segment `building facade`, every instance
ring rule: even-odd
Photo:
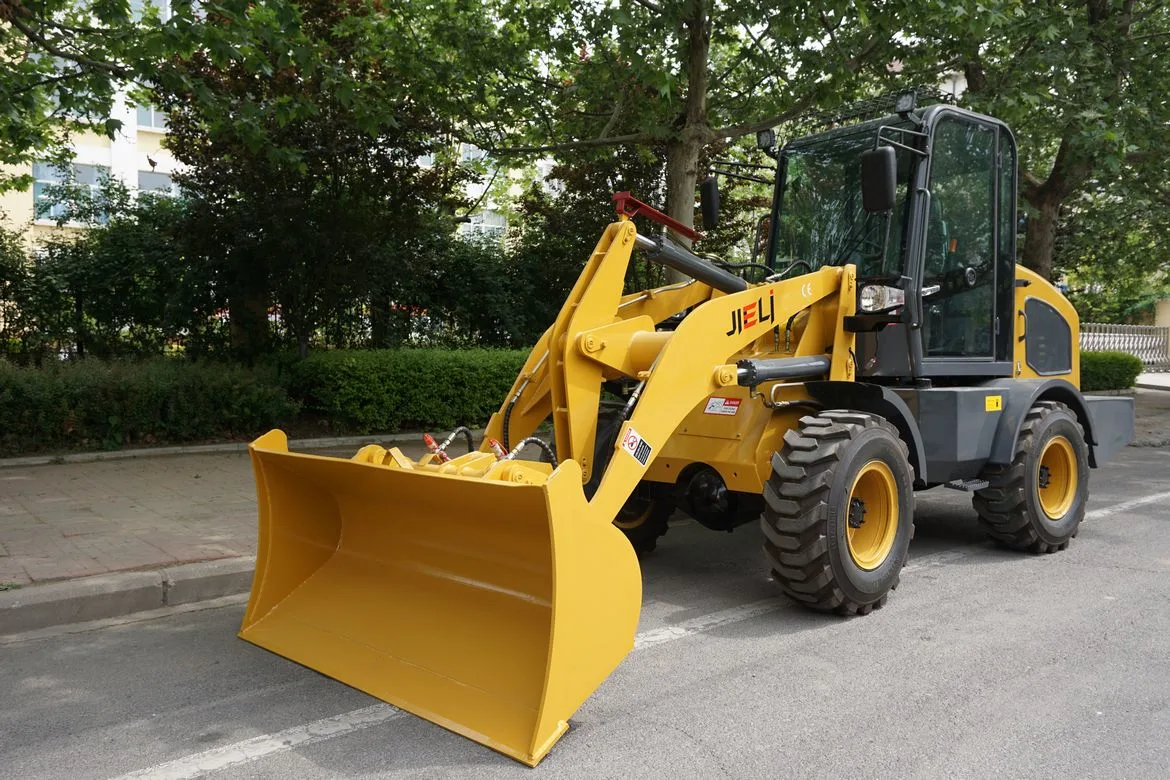
[[[71,177],[79,186],[97,187],[105,174],[118,180],[133,190],[175,192],[173,176],[179,167],[170,153],[161,145],[167,131],[165,116],[154,108],[135,105],[122,95],[115,103],[111,118],[121,120],[122,126],[113,139],[90,132],[82,132],[74,136],[71,146],[74,156],[71,172],[60,169],[45,160],[20,168],[9,168],[6,172],[17,175],[32,174],[34,182],[28,189],[0,194],[0,207],[7,227],[23,231],[28,239],[35,243],[39,237],[56,230],[58,213],[50,209],[44,194],[49,186],[62,183]]]

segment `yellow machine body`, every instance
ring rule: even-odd
[[[489,423],[481,450],[443,462],[431,454],[415,462],[396,449],[368,446],[349,459],[290,453],[283,431],[271,431],[251,444],[261,518],[257,569],[241,637],[533,766],[566,730],[568,719],[632,649],[641,605],[641,578],[635,553],[613,520],[641,482],[674,483],[692,463],[716,469],[730,490],[759,495],[771,472],[771,457],[807,408],[808,394],[800,377],[742,388],[737,379],[738,359],[828,357],[827,380],[854,382],[856,338],[842,323],[856,312],[855,268],[848,264],[727,294],[696,280],[630,295],[621,294],[636,235],[633,223],[623,218],[607,228],[558,317],[533,350],[504,403]],[[603,381],[622,377],[640,381],[640,400],[618,434],[607,464],[593,463]],[[486,442],[494,438],[518,442],[552,417],[559,464],[497,459]],[[1076,331],[1077,315],[1052,286],[1021,268],[1017,305],[1022,315],[1025,296],[1040,297],[1058,309]],[[673,331],[659,331],[655,325],[682,311],[689,312]],[[1017,377],[1031,377],[1022,353],[1017,352]],[[583,487],[602,470],[588,498]]]
[[[773,414],[737,384],[735,360],[743,356],[776,354],[784,321],[796,314],[785,355],[822,355],[833,344],[832,378],[853,379],[852,337],[840,328],[840,317],[854,308],[853,267],[830,268],[727,295],[697,281],[623,297],[622,286],[637,232],[624,218],[608,227],[555,323],[534,349],[506,402],[489,424],[483,441],[502,437],[503,415],[510,405],[510,441],[519,441],[552,416],[560,465],[496,458],[487,446],[442,464],[430,454],[415,462],[396,449],[368,446],[349,459],[290,453],[284,432],[273,430],[250,445],[257,483],[260,524],[257,570],[241,637],[533,766],[567,728],[567,720],[632,648],[641,604],[641,580],[635,552],[612,522],[639,483],[698,459],[724,464],[740,489],[759,489],[769,455],[789,414]],[[602,380],[622,376],[645,380],[639,405],[622,429],[599,486],[587,501],[583,486],[590,478]],[[713,396],[744,399],[736,435],[705,429],[695,413]],[[655,323],[688,308],[690,312],[674,332],[656,332]],[[771,392],[773,401],[803,397],[796,384]]]

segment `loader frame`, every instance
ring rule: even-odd
[[[854,379],[854,336],[841,327],[842,318],[856,310],[853,267],[827,267],[811,274],[726,295],[697,281],[624,296],[621,291],[637,232],[631,220],[622,219],[608,226],[557,319],[533,349],[504,404],[488,424],[484,437],[504,439],[504,420],[509,420],[506,446],[530,434],[551,415],[558,459],[577,461],[587,482],[592,476],[597,414],[604,380],[624,376],[639,380],[632,412],[614,444],[615,452],[589,505],[600,515],[614,517],[641,480],[671,473],[677,457],[658,463],[678,426],[713,396],[751,400],[752,388],[740,387],[738,361],[773,354],[789,320],[807,311],[790,336],[789,357],[831,354],[826,379],[850,383]],[[782,433],[784,422],[800,415],[798,407],[787,412],[744,403],[737,425],[750,416],[755,429],[732,436],[733,448],[725,463],[733,467],[732,486],[749,491],[764,480],[759,453]],[[799,384],[791,384],[767,399],[770,404],[810,400]],[[691,310],[674,331],[656,331],[655,324],[687,309]],[[711,453],[696,445],[688,462],[705,461]]]

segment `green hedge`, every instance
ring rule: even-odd
[[[127,445],[197,441],[215,438],[248,438],[294,418],[298,407],[275,381],[274,373],[216,364],[162,358],[138,363],[102,363],[94,361],[61,364],[41,369],[16,367],[0,360],[0,451],[9,453],[58,449],[114,449]]]
[[[1143,370],[1142,360],[1127,353],[1107,351],[1095,352],[1090,351],[1081,353],[1081,387],[1084,392],[1111,390],[1120,390],[1132,388],[1137,377]]]
[[[354,433],[391,432],[409,428],[450,428],[460,424],[483,425],[501,405],[527,357],[526,351],[471,349],[464,350],[414,349],[406,350],[343,350],[315,353],[290,367],[289,387],[293,396],[303,401],[306,409],[325,415],[335,429]]]

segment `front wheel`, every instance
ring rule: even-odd
[[[762,519],[766,554],[777,582],[791,598],[815,609],[846,614],[866,614],[883,605],[898,582],[913,533],[913,473],[906,446],[891,423],[876,415],[847,411],[828,411],[801,419],[798,428],[786,432],[782,449],[772,457],[773,474],[764,489],[765,507]]]
[[[657,541],[668,529],[668,521],[675,508],[673,500],[663,491],[642,481],[622,507],[613,522],[625,535],[639,556],[654,551]],[[624,404],[616,404],[603,401],[599,409],[594,448],[594,463],[592,477],[584,487],[586,498],[592,498],[610,461],[616,440],[624,421],[621,413]]]
[[[668,521],[674,510],[674,503],[666,495],[655,495],[644,482],[622,507],[613,523],[617,527],[624,533],[636,552],[640,555],[652,552],[656,547],[658,539],[668,531]]]

